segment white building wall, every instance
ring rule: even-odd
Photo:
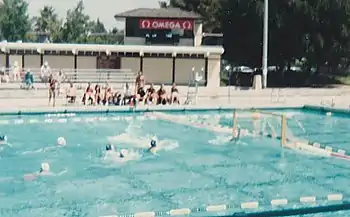
[[[1,69],[2,67],[6,67],[6,55],[4,54],[0,54],[0,65]]]
[[[195,39],[194,46],[201,46],[202,42],[203,32],[202,28],[203,30],[203,25],[200,21],[199,23],[195,23],[194,28],[194,35]]]
[[[24,58],[24,68],[30,68],[32,70],[38,69],[42,66],[39,65],[41,64],[40,59],[40,55],[25,55]]]
[[[97,57],[95,56],[78,56],[77,59],[77,69],[96,69],[97,67]],[[73,58],[73,67],[74,65],[74,56]]]
[[[140,70],[140,58],[138,57],[121,57],[121,69],[130,69],[131,71],[136,73],[137,72]]]
[[[220,72],[221,56],[217,55],[215,56],[210,56],[208,59],[208,70],[207,87],[215,88],[220,86]]]
[[[194,46],[194,40],[192,39],[180,39],[180,41],[179,45],[182,46]]]
[[[186,85],[188,84],[190,79],[195,77],[193,76],[192,69],[194,66],[195,70],[196,71],[201,72],[205,67],[205,60],[203,59],[192,59],[176,58],[176,60],[175,67],[176,65],[175,74],[175,83],[177,83],[179,85]],[[204,73],[203,75],[202,74],[204,80]]]
[[[147,83],[162,84],[171,84],[172,82],[172,58],[145,58],[144,56],[143,61],[143,73],[145,77]]]
[[[9,58],[10,67],[12,67],[16,61],[18,62],[18,66],[21,67],[22,67],[22,55],[10,55]]]
[[[124,44],[129,45],[143,45],[144,47],[145,43],[145,38],[133,37],[127,37],[125,38],[124,39]],[[194,46],[194,40],[192,39],[180,39],[179,46]]]
[[[50,55],[44,55],[44,62],[47,61],[49,65],[52,69],[74,69],[74,56],[68,56]]]

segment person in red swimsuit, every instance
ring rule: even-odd
[[[90,102],[91,106],[94,102],[95,101],[94,96],[94,89],[92,87],[90,82],[89,82],[87,87],[84,93],[82,101],[85,106],[89,100]]]
[[[51,102],[52,99],[52,104],[54,108],[55,105],[56,89],[56,85],[57,81],[54,79],[52,75],[50,75],[49,80],[49,106]]]

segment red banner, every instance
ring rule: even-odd
[[[191,20],[180,20],[162,19],[140,19],[139,22],[139,28],[142,29],[175,29],[192,30],[193,28],[193,21]]]

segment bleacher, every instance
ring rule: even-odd
[[[51,69],[53,75],[57,75],[60,70],[63,72],[66,78],[62,83],[69,83],[71,82],[75,84],[84,84],[90,82],[95,84],[99,84],[107,82],[115,84],[119,84],[132,83],[134,82],[137,75],[136,72],[133,72],[129,69]],[[41,83],[40,74],[40,67],[35,69],[29,69],[30,71],[34,76],[34,83]],[[10,80],[10,83],[22,83],[22,81],[16,81]],[[22,69],[22,76],[28,70],[28,69]],[[5,71],[10,72],[10,69]]]
[[[90,82],[93,86],[97,84],[103,85],[107,82],[111,84],[115,90],[119,90],[121,91],[125,83],[134,84],[137,74],[128,69],[76,69],[78,70],[70,69],[51,69],[53,75],[57,75],[60,70],[65,74],[66,79],[62,81],[61,88],[66,89],[71,81],[75,85],[78,90],[78,94],[82,96],[84,88],[88,85],[86,84]],[[47,92],[48,84],[41,82],[40,75],[40,68],[34,68],[29,70],[34,76],[34,83],[35,91],[29,91],[25,89],[21,89],[21,86],[24,80],[15,81],[10,77],[10,83],[0,82],[0,98],[47,98]],[[22,77],[28,69],[22,69]],[[10,72],[10,70],[5,70],[6,72]]]

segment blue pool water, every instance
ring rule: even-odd
[[[261,209],[269,209],[268,205],[272,199],[286,198],[297,204],[300,196],[313,196],[324,198],[329,194],[341,193],[350,196],[350,190],[347,186],[350,166],[349,162],[331,158],[318,157],[281,149],[277,140],[261,137],[242,137],[238,143],[229,142],[229,135],[186,126],[166,121],[144,118],[140,113],[127,118],[126,114],[79,114],[67,117],[29,116],[0,116],[0,132],[7,135],[12,147],[2,146],[0,153],[0,216],[68,216],[87,217],[150,211],[167,211],[171,209],[203,207],[208,205],[229,204],[238,208],[241,202],[259,201],[263,205]],[[288,122],[289,129],[296,135],[319,141],[328,141],[331,145],[350,150],[347,144],[340,141],[348,139],[344,132],[350,129],[350,119],[343,117],[330,117],[320,114],[286,110],[277,112],[293,113],[294,122]],[[189,120],[217,125],[230,125],[230,112],[202,112],[198,113],[178,113],[173,115],[188,116]],[[105,159],[103,151],[107,142],[111,142],[118,148],[128,148],[134,157],[128,161],[121,161],[117,159]],[[32,181],[24,180],[24,175],[38,171],[42,162],[49,162],[54,176],[40,177]],[[143,151],[152,135],[156,135],[162,148],[155,156]],[[238,124],[252,129],[251,119],[242,117]],[[56,139],[61,136],[65,137],[68,144],[64,147],[56,147]],[[346,212],[339,212],[339,216],[344,216]],[[313,216],[327,216],[327,214],[318,214]],[[241,211],[235,207],[232,212]]]

